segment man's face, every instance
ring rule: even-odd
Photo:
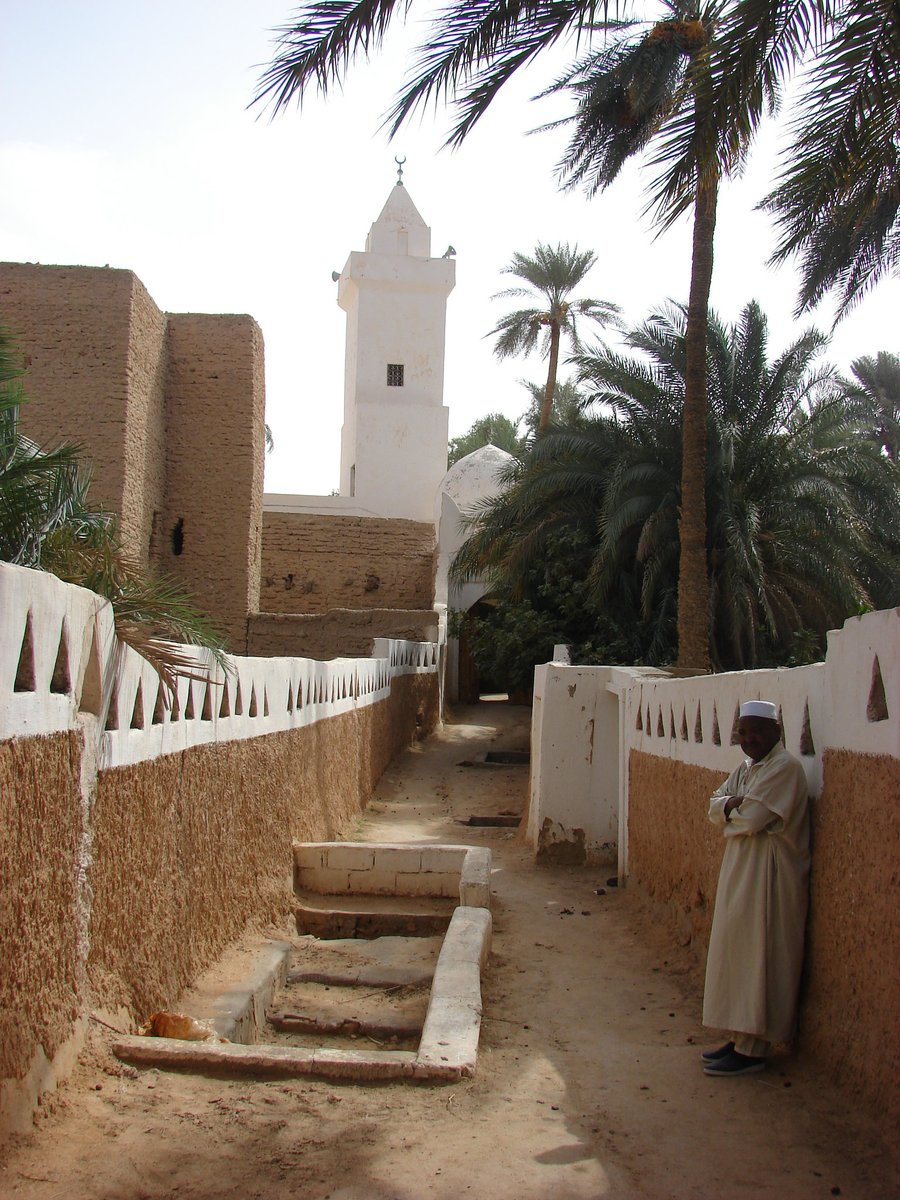
[[[737,729],[738,738],[742,751],[755,763],[765,757],[780,740],[780,729],[777,722],[766,718],[749,716],[740,718]]]

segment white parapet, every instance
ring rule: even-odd
[[[552,843],[560,856],[568,846],[588,861],[603,861],[606,850],[614,861],[617,842],[620,872],[627,868],[628,759],[632,750],[727,774],[735,766],[737,712],[742,701],[763,698],[777,704],[785,746],[803,762],[812,795],[821,792],[824,753],[829,749],[847,749],[866,754],[900,756],[900,608],[848,619],[840,630],[829,632],[826,661],[808,666],[724,673],[677,679],[659,671],[643,668],[567,666],[557,662],[536,667],[532,736],[532,778],[527,834],[538,855]]]
[[[395,676],[437,672],[438,648],[433,644],[378,638],[374,656],[368,659],[251,658],[226,655],[220,665],[209,652],[190,647],[180,648],[195,661],[194,678],[178,677],[174,694],[168,691],[149,662],[116,638],[111,606],[101,596],[67,584],[47,573],[0,563],[0,739],[54,733],[74,728],[82,712],[96,716],[101,767],[119,767],[200,745],[245,739],[302,727],[386,699]]]

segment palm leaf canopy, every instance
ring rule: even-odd
[[[896,466],[872,437],[871,404],[848,403],[833,369],[818,363],[826,338],[810,329],[774,358],[769,356],[767,322],[758,305],[749,304],[732,327],[710,315],[708,349],[707,556],[711,586],[710,621],[712,657],[717,667],[740,668],[788,660],[794,640],[806,629],[817,639],[862,606],[890,606],[900,601],[900,490]],[[620,621],[644,622],[646,661],[665,662],[671,657],[679,554],[678,527],[686,313],[682,306],[668,305],[628,334],[629,354],[605,350],[580,355],[574,360],[587,407],[584,427],[553,430],[531,445],[508,479],[506,490],[475,514],[471,536],[457,558],[456,574],[482,574],[527,597],[529,572],[565,532],[587,538],[591,550],[587,571],[597,609]]]
[[[529,353],[540,345],[541,352],[547,354],[551,332],[555,328],[566,333],[574,348],[580,348],[578,324],[580,317],[604,324],[618,324],[620,308],[611,302],[592,298],[572,298],[572,294],[598,259],[595,253],[564,244],[553,247],[539,243],[532,256],[516,252],[504,271],[524,281],[528,286],[514,286],[496,293],[493,299],[524,298],[538,301],[540,306],[515,309],[501,318],[487,336],[496,336],[495,352],[501,359],[521,353]]]
[[[900,11],[894,0],[736,0],[724,14],[716,49],[716,73],[722,85],[717,98],[720,125],[732,151],[747,143],[764,115],[773,109],[786,80],[802,66],[801,98],[791,128],[785,170],[763,205],[776,216],[779,233],[776,262],[797,254],[802,274],[798,312],[817,303],[832,287],[838,290],[838,320],[876,281],[896,271],[898,260],[897,218],[900,201],[896,112],[900,109]]]
[[[393,134],[413,112],[443,100],[457,108],[447,145],[458,145],[488,108],[498,92],[517,71],[563,39],[587,37],[604,23],[613,4],[596,0],[456,0],[431,14],[427,32],[416,52],[412,71],[385,120]],[[254,103],[267,102],[274,115],[300,99],[311,85],[324,92],[339,83],[357,57],[369,58],[382,44],[391,23],[407,21],[414,0],[362,0],[358,4],[336,0],[319,0],[299,6],[291,23],[276,30],[276,54],[261,78]]]
[[[830,288],[837,288],[839,317],[881,278],[896,271],[900,260],[900,142],[897,135],[900,106],[900,10],[894,0],[868,0],[834,5],[826,41],[818,47],[806,77],[804,95],[791,129],[793,141],[787,167],[764,204],[775,216],[780,237],[775,262],[799,254],[801,284],[798,312],[817,303]]]

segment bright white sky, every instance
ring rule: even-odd
[[[345,88],[274,120],[246,111],[262,67],[271,57],[271,31],[291,16],[290,0],[0,0],[0,260],[132,268],[163,311],[249,312],[262,326],[266,345],[267,417],[277,443],[265,469],[267,491],[325,494],[338,486],[343,393],[344,320],[331,276],[364,241],[396,179],[395,155],[407,157],[403,180],[432,233],[432,254],[457,249],[457,285],[449,300],[445,395],[452,437],[466,431],[479,415],[499,409],[515,419],[528,407],[520,378],[543,379],[540,361],[497,363],[485,335],[511,303],[490,298],[513,281],[500,274],[514,252],[564,240],[597,252],[599,260],[581,294],[616,301],[635,324],[666,298],[687,299],[691,231],[687,220],[657,241],[643,208],[636,169],[593,201],[556,191],[552,172],[564,143],[564,132],[525,136],[559,112],[528,100],[551,80],[563,59],[539,65],[509,87],[459,152],[439,150],[448,124],[441,111],[388,142],[377,126],[405,69],[407,44],[418,39],[417,24],[398,34],[372,65],[357,64]],[[767,218],[752,210],[771,180],[774,130],[756,151],[745,179],[725,186],[720,207],[712,304],[729,321],[754,297],[769,315],[773,353],[814,322],[793,323],[794,275],[764,267],[773,242]],[[854,357],[897,350],[896,318],[900,281],[882,283],[836,331],[828,357],[846,372]],[[827,330],[831,311],[826,305],[815,318]]]

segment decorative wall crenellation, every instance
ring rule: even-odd
[[[151,665],[136,652],[116,640],[111,607],[95,594],[67,585],[45,573],[0,563],[0,738],[58,733],[74,727],[80,714],[89,713],[98,718],[99,754],[103,767],[123,766],[206,744],[245,739],[299,728],[383,700],[397,675],[437,671],[437,645],[377,639],[375,656],[369,659],[245,658],[226,656],[224,670],[207,651],[194,651],[197,678],[180,677],[171,695]]]

